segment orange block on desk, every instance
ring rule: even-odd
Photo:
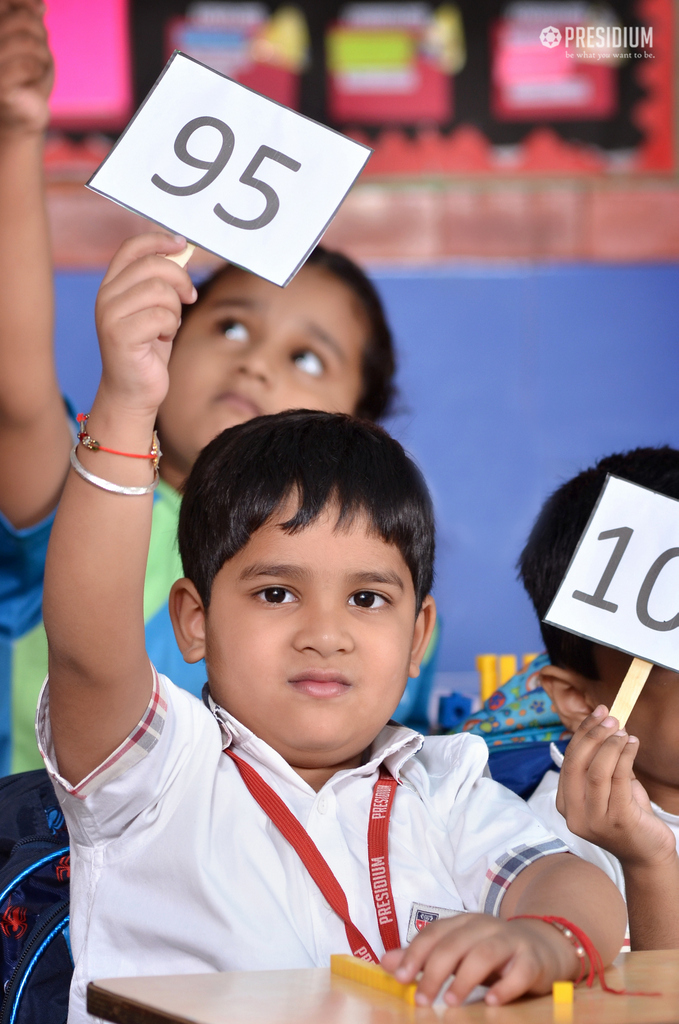
[[[411,1005],[415,1005],[415,992],[417,988],[416,984],[404,984],[399,982],[379,965],[373,964],[347,954],[333,954],[331,958],[331,973],[335,974],[390,994],[395,995]]]

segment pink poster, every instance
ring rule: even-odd
[[[128,9],[127,0],[49,0],[46,20],[50,41],[56,64],[56,80],[50,103],[53,127],[113,130],[124,126],[132,111]]]

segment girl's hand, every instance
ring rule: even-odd
[[[574,978],[578,970],[578,959],[570,942],[551,925],[544,922],[527,920],[505,921],[483,914],[461,914],[455,917],[431,923],[404,949],[390,951],[382,958],[382,966],[401,982],[411,984],[422,971],[415,998],[418,1005],[424,1006],[432,1003],[451,974],[455,976],[444,997],[446,1004],[453,1006],[460,1005],[478,984],[490,984],[484,1000],[491,1005],[504,1004],[525,994],[544,994],[550,991],[553,980]]]
[[[38,0],[0,0],[0,136],[43,133],[49,121],[48,101],[54,79],[54,66],[43,21],[44,5]]]
[[[557,808],[566,819],[569,829],[575,834],[603,848],[618,858],[624,866],[659,866],[676,860],[676,841],[671,829],[655,815],[645,789],[634,777],[633,766],[640,745],[637,739],[620,729],[617,720],[609,716],[607,708],[601,705],[581,723],[567,747],[559,781],[557,796]]]
[[[178,236],[155,232],[137,236],[124,242],[113,258],[100,288],[96,303],[95,316],[102,357],[102,374],[100,393],[131,413],[148,413],[153,415],[165,397],[168,387],[168,366],[173,340],[181,322],[182,305],[195,301],[196,291],[187,272],[163,256],[180,252],[187,242]]]

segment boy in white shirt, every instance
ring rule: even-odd
[[[564,726],[574,734],[563,756],[552,746],[552,758],[562,772],[548,771],[529,800],[530,807],[579,855],[602,868],[627,897],[630,939],[632,949],[663,949],[679,947],[679,762],[676,755],[679,730],[679,675],[665,668],[654,667],[624,730],[615,719],[607,715],[631,661],[630,656],[541,622],[557,591],[609,473],[679,500],[679,451],[668,447],[638,449],[606,458],[561,486],[545,503],[519,561],[520,575],[538,613],[550,663],[540,669],[540,680]]]
[[[174,585],[169,603],[178,642],[187,661],[206,659],[208,683],[203,704],[154,672],[145,653],[142,596],[151,517],[153,460],[148,457],[157,409],[167,392],[167,365],[182,306],[196,295],[187,273],[158,254],[158,236],[150,237],[148,253],[132,261],[126,248],[114,257],[98,296],[97,321],[103,364],[101,384],[68,478],[50,542],[43,608],[50,646],[50,674],[38,710],[39,743],[66,814],[72,841],[72,939],[75,964],[69,1023],[86,1021],[85,988],[91,978],[116,975],[325,966],[332,951],[378,959],[403,982],[419,978],[418,1004],[429,1005],[452,971],[456,976],[445,998],[455,1006],[479,983],[488,981],[490,1005],[550,990],[553,979],[581,977],[586,969],[579,940],[550,918],[566,919],[587,934],[608,964],[619,948],[624,928],[624,905],[615,887],[599,870],[569,854],[520,800],[485,776],[486,747],[477,737],[423,737],[390,721],[409,675],[415,675],[433,629],[433,512],[423,479],[400,446],[377,427],[328,413],[291,412],[250,421],[222,433],[202,452],[186,485],[178,538],[186,577]]]

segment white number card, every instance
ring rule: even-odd
[[[120,139],[88,183],[89,188],[187,238],[194,243],[280,286],[287,284],[301,266],[329,224],[371,154],[370,149],[240,85],[191,58],[176,51]]]
[[[614,476],[609,475],[562,583],[545,617],[545,622],[673,670],[679,671],[679,501],[667,497]]]

